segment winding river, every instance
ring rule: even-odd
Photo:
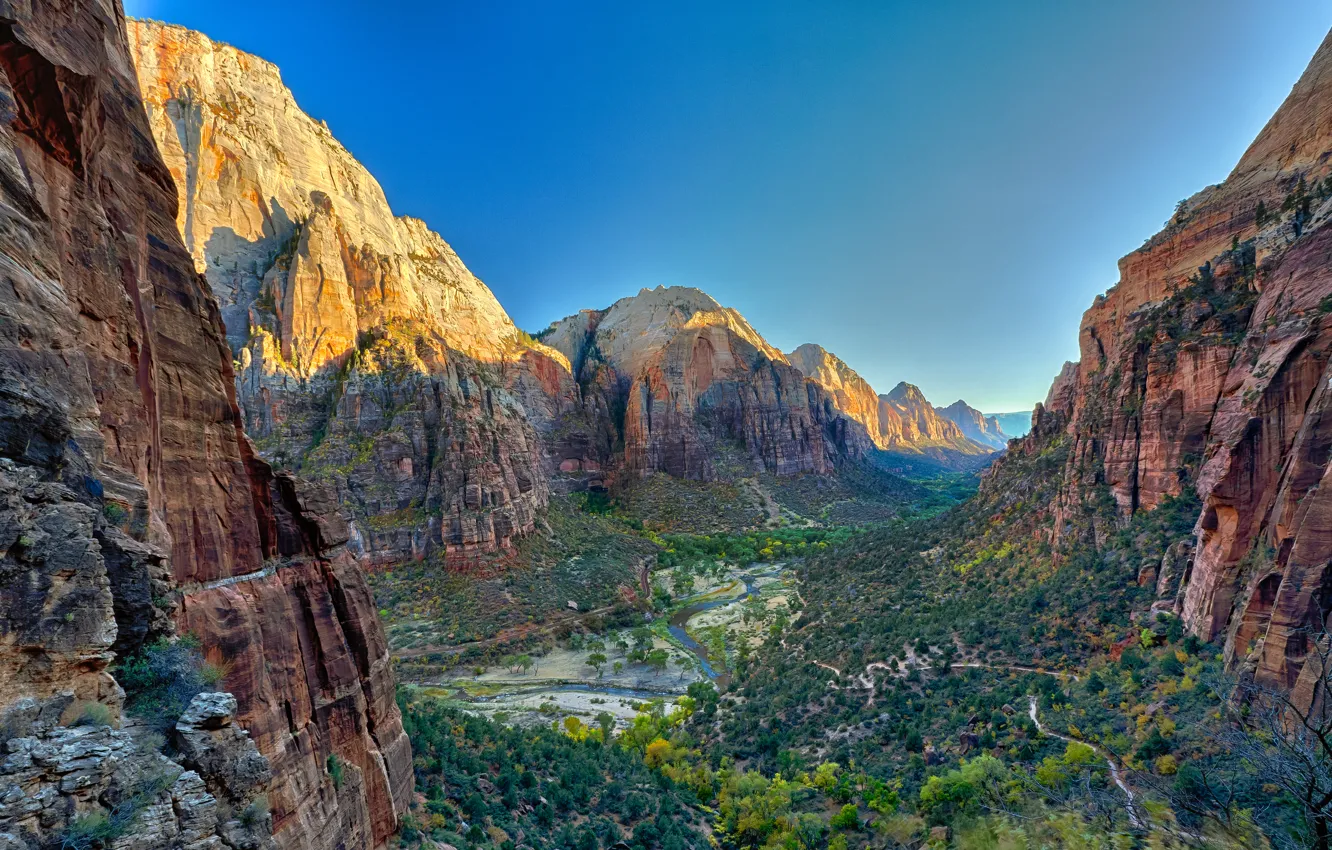
[[[725,659],[711,660],[707,649],[689,634],[687,627],[691,619],[707,611],[742,602],[759,591],[758,581],[780,574],[784,566],[757,565],[765,569],[740,574],[731,584],[703,595],[670,615],[667,625],[670,635],[684,648],[697,658],[702,672],[722,690],[731,680],[731,671],[726,668]],[[487,704],[493,707],[520,702],[535,695],[558,694],[577,694],[631,701],[635,703],[664,698],[669,700],[680,695],[679,690],[621,686],[568,680],[537,682],[527,686],[507,687],[500,693],[482,696],[468,696],[459,689],[455,697],[477,705]]]
[[[706,648],[695,640],[687,631],[687,624],[690,619],[708,610],[740,603],[759,591],[755,583],[761,578],[770,577],[781,572],[781,566],[758,573],[744,573],[736,584],[743,582],[743,592],[736,596],[730,596],[702,601],[686,606],[673,614],[668,621],[668,631],[682,646],[697,657],[706,676],[715,682],[719,690],[724,690],[730,682],[732,672],[726,668],[724,658],[714,665]]]

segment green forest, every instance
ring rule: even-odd
[[[1317,847],[1332,815],[1332,729],[1289,729],[1290,705],[1227,674],[1220,646],[1198,642],[1172,613],[1150,608],[1156,592],[1143,581],[1142,565],[1168,562],[1172,545],[1189,536],[1198,504],[1185,495],[1116,523],[1108,498],[1084,506],[1070,545],[1056,550],[1041,531],[1067,459],[1061,435],[1007,461],[975,496],[942,509],[900,510],[892,520],[705,534],[634,532],[655,547],[656,564],[688,582],[722,563],[792,562],[798,574],[799,614],[767,633],[760,647],[732,656],[733,677],[725,688],[696,681],[682,697],[644,700],[630,722],[553,715],[534,727],[479,715],[447,697],[402,687],[399,699],[415,748],[419,797],[402,840],[445,842],[456,847],[681,848],[1011,848]],[[583,510],[635,527],[621,505],[602,500]]]

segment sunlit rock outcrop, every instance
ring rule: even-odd
[[[587,398],[602,398],[604,408],[623,411],[624,468],[633,476],[661,472],[705,481],[716,477],[718,462],[738,464],[736,475],[770,471],[780,475],[832,472],[841,460],[862,458],[872,446],[863,424],[842,415],[823,387],[811,382],[741,316],[695,288],[658,287],[621,300],[603,311],[585,311],[555,323],[541,337],[570,359]],[[729,457],[731,445],[742,447],[738,457]]]
[[[888,452],[910,455],[928,455],[947,463],[958,463],[985,456],[994,446],[970,436],[940,410],[930,405],[919,388],[903,382],[886,395],[878,395],[862,377],[836,356],[816,344],[804,344],[787,355],[790,362],[808,378],[826,391],[839,411],[864,426],[875,447]]]
[[[1001,450],[1006,447],[1008,438],[1004,433],[997,418],[992,416],[986,416],[960,399],[947,407],[935,407],[935,411],[940,417],[955,424],[964,436],[975,442],[992,449]]]
[[[153,22],[131,22],[131,42],[151,126],[182,195],[178,222],[197,266],[217,291],[238,367],[238,388],[246,426],[266,457],[332,483],[342,503],[358,517],[357,550],[380,562],[507,547],[517,535],[531,531],[549,493],[548,472],[564,458],[547,461],[538,434],[581,412],[580,398],[562,357],[520,333],[488,288],[473,276],[446,242],[419,220],[394,215],[378,183],[328,131],[299,108],[274,65],[189,30]]]

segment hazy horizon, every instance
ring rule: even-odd
[[[892,3],[831,9],[797,1],[715,7],[699,3],[626,6],[598,2],[558,8],[506,2],[444,8],[422,3],[393,3],[374,17],[346,2],[200,4],[189,0],[126,0],[126,13],[179,23],[277,63],[302,108],[323,121],[382,184],[396,213],[420,217],[448,240],[519,325],[532,332],[580,309],[597,308],[656,284],[696,286],[742,314],[784,352],[812,341],[839,355],[882,393],[907,380],[941,406],[960,398],[986,413],[1030,410],[1066,361],[1076,359],[1081,312],[1117,280],[1116,261],[1158,230],[1178,200],[1222,180],[1294,84],[1327,28],[1325,4],[1299,0],[1275,8],[1253,2],[1128,2],[1104,8]],[[1242,58],[1207,51],[1243,38]]]

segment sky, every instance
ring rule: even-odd
[[[960,398],[987,412],[1025,410],[1042,398],[1065,360],[1076,359],[1080,314],[1118,278],[1116,262],[1160,228],[1180,199],[1224,178],[1288,92],[1332,23],[1332,0],[1118,0],[1111,2],[908,0],[667,0],[425,2],[325,0],[124,0],[127,14],[183,24],[277,63],[302,109],[321,120],[380,181],[396,213],[421,217],[446,238],[521,326],[532,333],[579,309],[598,308],[657,284],[696,286],[744,314],[771,343],[785,350],[813,341],[836,353],[883,393],[905,379],[941,406]]]

